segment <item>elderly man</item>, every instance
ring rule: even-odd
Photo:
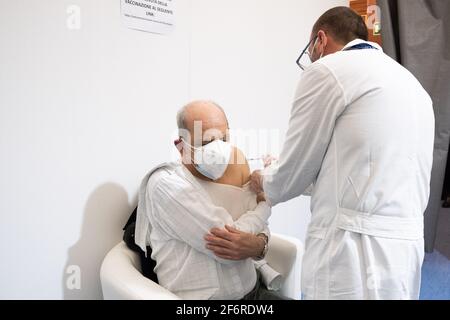
[[[177,115],[180,139],[175,143],[181,155],[181,163],[168,163],[160,165],[145,176],[140,188],[135,241],[145,252],[147,244],[152,247],[152,258],[157,261],[155,270],[160,284],[183,299],[279,299],[279,296],[266,290],[260,283],[252,258],[261,260],[266,252],[269,235],[267,224],[271,211],[266,202],[263,194],[256,194],[249,189],[249,167],[241,151],[228,143],[228,123],[224,112],[217,104],[206,101],[195,101],[182,108]],[[225,228],[236,245],[230,249],[222,249],[221,242],[214,242],[213,234],[220,235]]]

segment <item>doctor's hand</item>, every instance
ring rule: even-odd
[[[257,257],[264,251],[265,243],[265,239],[261,236],[243,232],[236,229],[230,226],[225,226],[225,229],[214,228],[210,230],[210,233],[203,238],[207,241],[206,248],[212,251],[219,258],[230,260],[240,260]]]
[[[264,169],[265,168],[269,166],[273,163],[278,161],[278,158],[275,157],[269,154],[264,156],[263,155],[262,160],[264,165]]]
[[[250,177],[250,189],[257,194],[259,194],[264,192],[263,187],[263,178],[261,174],[261,170],[254,170]]]

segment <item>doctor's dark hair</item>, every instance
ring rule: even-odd
[[[347,7],[340,6],[330,9],[323,14],[322,14],[313,26],[312,32],[315,36],[319,30],[323,30],[331,34],[332,37],[337,41],[345,45],[349,42],[358,38],[367,41],[368,39],[368,29],[362,17],[353,10]]]

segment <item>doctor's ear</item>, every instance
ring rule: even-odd
[[[327,33],[323,30],[319,30],[317,36],[318,34],[318,41],[320,45],[324,48],[326,47],[328,40]]]

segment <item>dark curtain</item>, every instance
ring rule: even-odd
[[[450,156],[447,156],[447,161],[446,170],[442,195],[442,200],[445,200],[447,208],[448,207],[450,207],[450,183]],[[450,150],[450,146],[449,144],[449,148]]]
[[[429,202],[424,216],[425,222],[425,248],[427,252],[433,252],[438,218],[441,205],[441,199],[449,145],[450,127],[450,0],[377,0],[381,10],[381,27],[383,46],[385,52],[412,72],[421,83],[433,99],[436,122],[436,132],[434,150],[434,157],[431,181],[431,190]]]

